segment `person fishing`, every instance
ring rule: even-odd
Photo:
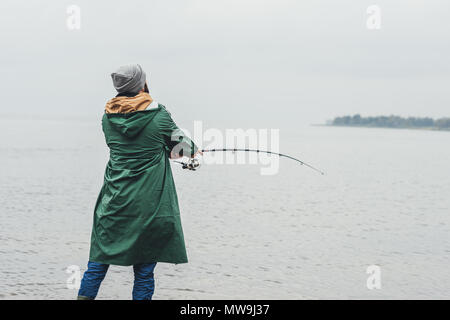
[[[154,292],[154,270],[157,262],[179,264],[188,262],[185,246],[177,195],[169,159],[185,156],[193,158],[202,151],[177,126],[164,106],[158,103],[150,96],[145,73],[139,64],[122,66],[115,72],[111,74],[113,85],[119,94],[106,103],[102,124],[105,139],[110,151],[110,157],[105,171],[103,185],[95,205],[88,266],[83,276],[77,299],[82,300],[94,300],[110,265],[133,266],[134,280],[132,298],[136,300],[151,300]]]

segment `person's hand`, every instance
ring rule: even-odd
[[[178,159],[183,157],[179,155],[181,154],[171,151],[170,155],[170,159]]]
[[[203,152],[199,149],[197,151],[191,158],[194,158],[198,155],[203,156]]]

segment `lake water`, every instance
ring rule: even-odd
[[[324,170],[325,177],[288,159],[281,159],[278,175],[262,176],[258,165],[203,165],[198,172],[189,172],[173,165],[189,259],[189,263],[180,265],[158,264],[155,271],[156,287],[154,299],[375,299],[450,298],[450,132],[306,126],[296,129],[280,131],[281,151],[298,157]],[[74,299],[78,290],[66,288],[68,266],[77,264],[84,272],[88,257],[93,208],[102,182],[108,151],[104,143],[99,121],[41,120],[4,119],[0,120],[0,169],[0,299]],[[133,279],[132,267],[112,266],[102,286],[97,299],[130,299]],[[371,265],[379,265],[381,272],[381,289],[368,290],[366,269]]]

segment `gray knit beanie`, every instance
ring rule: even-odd
[[[111,74],[111,75],[115,89],[120,93],[126,93],[124,92],[133,93],[137,93],[144,88],[146,80],[146,75],[142,68],[139,64],[132,64],[119,67],[115,72]]]

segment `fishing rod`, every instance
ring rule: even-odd
[[[256,149],[247,149],[227,148],[223,148],[221,149],[202,149],[201,151],[202,153],[209,152],[251,152],[271,154],[276,155],[280,157],[284,157],[298,162],[302,165],[306,166],[319,173],[324,176],[324,172],[294,157],[285,154],[262,150]],[[199,160],[195,158],[191,158],[188,162],[174,161],[175,162],[181,164],[183,169],[186,169],[194,171],[200,166]]]

